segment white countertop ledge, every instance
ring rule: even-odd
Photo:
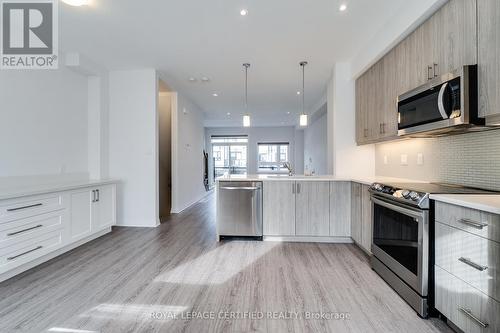
[[[102,179],[98,180],[84,179],[77,180],[53,180],[49,182],[41,182],[25,183],[16,185],[9,181],[9,184],[2,184],[0,181],[0,200],[4,200],[29,196],[55,192],[66,191],[75,189],[95,186],[118,183],[119,181],[115,179]]]
[[[312,176],[296,175],[292,176],[280,175],[258,174],[256,175],[247,175],[243,176],[239,175],[233,175],[217,178],[217,182],[222,181],[295,181],[345,181],[354,182],[366,185],[370,185],[376,182],[383,183],[428,183],[424,181],[380,176],[372,177],[356,177],[325,175]]]
[[[493,194],[491,195],[474,195],[452,194],[436,194],[430,196],[430,199],[446,203],[469,208],[487,212],[500,215],[500,195]]]

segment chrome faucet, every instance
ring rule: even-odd
[[[291,164],[289,162],[285,162],[283,165],[287,170],[288,168],[288,172],[289,176],[293,176],[293,170]]]

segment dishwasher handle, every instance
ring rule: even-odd
[[[261,190],[261,187],[220,187],[220,189],[225,190],[239,190],[252,191],[256,191]]]

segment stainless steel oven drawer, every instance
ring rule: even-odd
[[[467,333],[493,333],[500,332],[500,303],[489,297],[477,289],[466,283],[438,266],[435,266],[435,307],[455,325],[460,329]]]
[[[488,239],[493,241],[500,242],[500,215],[497,215],[477,210],[440,202],[436,202],[435,209],[435,220],[448,225]]]
[[[478,236],[436,221],[435,228],[435,263],[442,268],[481,291],[487,295],[500,301],[500,243],[494,242]]]

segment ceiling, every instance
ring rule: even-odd
[[[92,5],[84,7],[73,7],[60,3],[60,46],[63,51],[79,52],[109,69],[135,69],[148,67],[160,70],[169,85],[185,95],[204,110],[207,126],[240,126],[244,99],[244,71],[241,63],[250,62],[249,79],[249,110],[252,115],[253,125],[296,125],[301,107],[301,97],[297,95],[301,82],[299,62],[306,59],[309,63],[306,69],[306,108],[310,109],[322,99],[334,63],[352,59],[398,11],[402,11],[409,0],[347,0],[348,10],[339,12],[340,0],[158,0],[154,1],[120,0],[92,0]],[[199,82],[203,75],[211,79],[208,83]],[[242,8],[248,9],[248,16],[239,15]],[[188,82],[190,77],[197,78],[197,82]]]

